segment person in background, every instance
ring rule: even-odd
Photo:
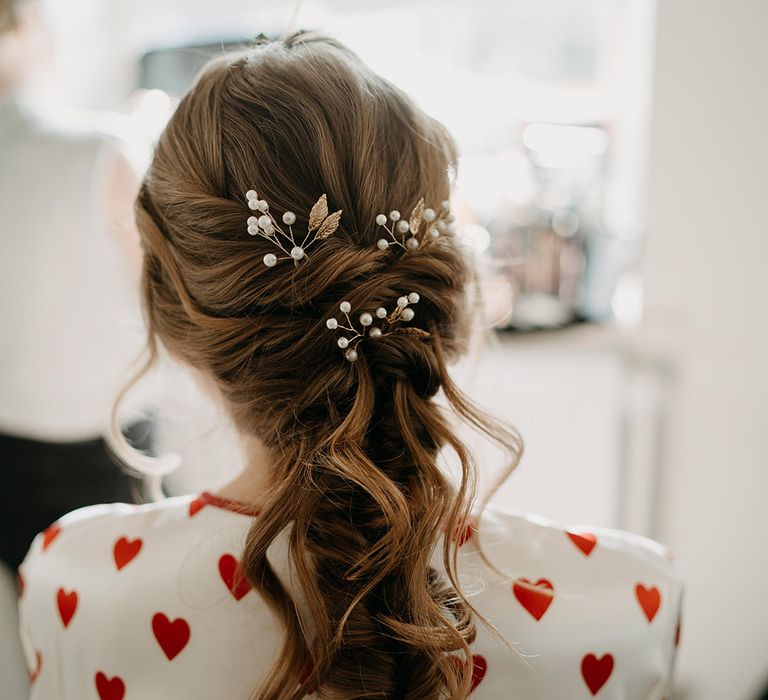
[[[315,33],[300,32],[217,58],[207,65],[166,126],[137,199],[136,214],[144,251],[142,293],[153,357],[161,346],[190,368],[233,418],[249,457],[241,474],[219,489],[139,505],[101,504],[71,513],[36,538],[21,568],[20,631],[32,679],[32,699],[133,698],[299,699],[307,695],[342,699],[587,698],[639,700],[669,696],[682,588],[663,547],[644,538],[602,528],[572,529],[489,506],[473,512],[478,474],[466,447],[457,436],[455,418],[462,418],[507,448],[513,466],[523,450],[518,433],[483,414],[453,383],[447,364],[465,353],[478,305],[471,303],[472,255],[457,234],[448,197],[458,158],[447,130],[338,41]],[[463,469],[457,483],[440,467],[443,448],[454,450]],[[128,465],[134,455],[113,430],[112,441]],[[206,454],[213,477],[220,455]]]
[[[137,179],[124,153],[124,142],[97,117],[62,112],[37,113],[25,98],[38,73],[47,69],[50,42],[36,1],[0,0],[0,331],[0,476],[0,557],[4,585],[20,563],[35,534],[72,508],[98,502],[134,500],[137,483],[114,464],[101,437],[108,420],[110,400],[139,351],[142,326],[136,299],[140,253],[130,208],[137,189]],[[14,629],[3,619],[2,630]]]

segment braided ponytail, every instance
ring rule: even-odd
[[[434,245],[402,255],[375,247],[374,215],[390,205],[413,206],[422,194],[429,204],[444,201],[456,159],[454,144],[442,126],[417,109],[403,93],[364,66],[349,50],[329,38],[302,33],[215,61],[206,68],[165,129],[136,206],[145,250],[143,297],[151,337],[215,379],[241,432],[258,436],[273,456],[273,486],[250,530],[242,560],[245,574],[282,621],[285,632],[281,652],[253,697],[265,700],[298,699],[315,689],[326,699],[401,698],[416,700],[468,697],[472,679],[471,648],[478,618],[495,631],[462,594],[457,575],[457,540],[445,534],[465,528],[476,490],[475,466],[436,397],[441,391],[453,412],[519,456],[521,446],[515,430],[498,427],[473,406],[450,381],[447,364],[465,351],[468,332],[467,290],[472,275],[459,244],[450,234]],[[268,197],[273,211],[307,211],[321,191],[344,215],[336,234],[312,249],[311,260],[268,268],[261,263],[270,243],[244,234],[243,194],[255,184]],[[345,361],[324,321],[344,298],[360,309],[389,304],[410,290],[420,294],[418,316],[411,325],[427,333],[385,336],[361,346],[361,357],[355,364]],[[283,530],[289,531],[290,584],[278,577],[266,553]],[[462,477],[456,486],[438,466],[438,455],[447,446],[458,455]],[[435,549],[442,540],[442,571],[432,565]]]

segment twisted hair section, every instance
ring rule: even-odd
[[[444,533],[465,527],[476,491],[476,469],[451,420],[456,414],[508,449],[513,462],[523,449],[515,430],[492,422],[452,384],[447,365],[466,351],[470,312],[467,295],[473,275],[461,244],[451,235],[409,254],[376,248],[375,214],[396,207],[408,212],[423,195],[428,206],[447,200],[457,152],[443,126],[420,111],[406,95],[366,67],[344,46],[324,36],[303,32],[217,59],[206,67],[165,128],[135,208],[145,253],[142,292],[150,339],[215,379],[241,432],[259,437],[273,456],[273,486],[249,533],[242,563],[248,578],[281,620],[285,632],[280,652],[252,697],[267,700],[297,699],[317,688],[323,698],[465,698],[471,690],[471,644],[476,636],[476,618],[493,628],[462,592],[457,573],[457,541]],[[275,216],[289,210],[301,217],[324,191],[331,209],[344,211],[337,233],[313,247],[302,264],[263,265],[270,243],[245,233],[245,192],[254,187],[265,195]],[[413,325],[430,335],[400,334],[362,341],[359,361],[347,363],[324,323],[344,299],[356,310],[370,312],[413,290],[421,296]],[[287,529],[291,582],[280,578],[267,556],[271,544]],[[438,464],[445,447],[457,453],[462,478],[455,484]],[[431,565],[441,542],[442,570]]]

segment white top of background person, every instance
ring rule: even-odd
[[[47,69],[51,45],[36,2],[0,1],[0,283],[0,433],[58,443],[95,438],[102,432],[111,399],[129,364],[140,351],[141,326],[137,298],[139,247],[133,227],[132,202],[137,182],[111,121],[97,116],[67,113],[63,110],[42,114],[28,107],[27,93],[33,92],[35,78]]]

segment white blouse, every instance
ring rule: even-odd
[[[242,512],[236,503],[205,493],[136,506],[123,504],[91,506],[69,514],[37,536],[19,572],[21,636],[32,679],[31,700],[203,700],[246,700],[269,669],[280,646],[281,626],[264,601],[238,575],[238,560],[254,513]],[[573,700],[586,699],[659,700],[670,696],[673,663],[678,639],[682,588],[672,569],[665,548],[645,538],[602,528],[565,528],[540,518],[518,515],[489,506],[459,549],[459,575],[470,600],[514,644],[514,651],[502,644],[478,621],[478,638],[473,644],[473,700],[516,698],[523,700]],[[268,556],[287,585],[286,531],[273,543]],[[488,567],[478,554],[479,543],[498,572]],[[442,571],[440,542],[432,563]]]

